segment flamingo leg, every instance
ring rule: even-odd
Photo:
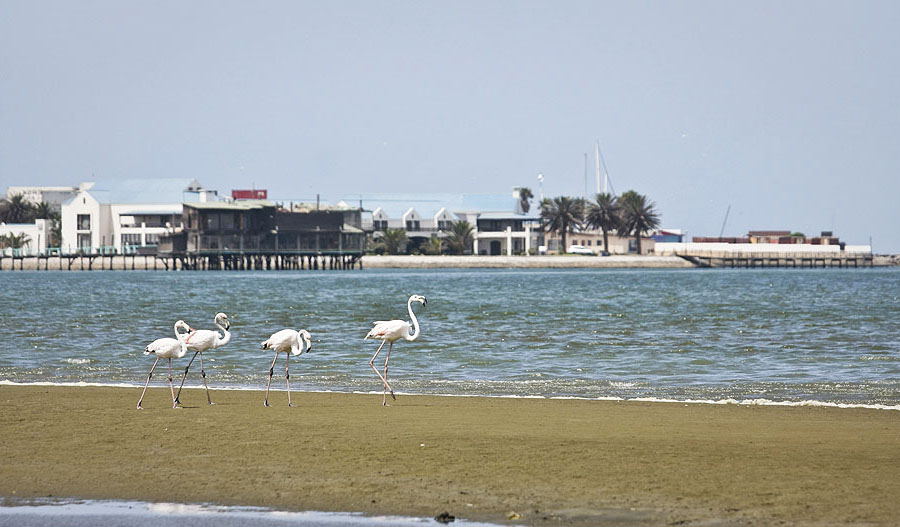
[[[187,374],[190,367],[192,363],[199,353],[199,350],[191,359],[185,369],[184,373],[179,390],[175,398],[175,404],[180,403],[180,394],[182,390],[185,380]]]
[[[171,357],[168,360],[168,381],[170,385],[170,391],[172,396],[173,402],[173,408],[176,408],[177,406],[175,402],[175,396],[174,392],[171,365]]]
[[[278,352],[276,351],[272,364],[269,371],[269,378],[267,383],[266,394],[264,404],[264,406],[269,407],[268,398],[269,390],[274,371],[274,366],[277,360]]]
[[[393,400],[397,400],[395,396],[392,389],[387,383],[387,377],[388,363],[392,347],[393,342],[390,342],[389,349],[385,359],[384,368],[384,374],[385,384],[388,389],[390,389],[390,394]],[[383,406],[385,406],[386,400],[383,400]],[[386,399],[384,395],[383,393],[383,399]]]
[[[292,407],[290,389],[290,383],[289,378],[290,380],[289,369],[289,362],[291,353],[289,351],[286,355],[286,367],[285,372],[286,382],[287,388],[288,402],[289,407]]]
[[[388,341],[383,340],[381,344],[376,351],[369,363],[372,368],[378,376],[383,382],[384,386],[391,390],[391,394],[393,391],[389,384],[388,384],[386,379],[374,364],[374,361],[383,347],[384,343]]]
[[[200,358],[201,375],[205,387],[209,405],[215,404],[211,401],[205,373],[203,366],[202,352],[199,352]]]
[[[137,405],[137,409],[142,409],[142,401],[146,391],[154,370],[160,359],[160,357],[157,357],[156,360],[151,368],[150,372],[148,374],[146,382],[141,396]]]

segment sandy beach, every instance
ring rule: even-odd
[[[567,400],[413,396],[401,395],[390,407],[381,408],[381,395],[294,393],[295,408],[287,408],[285,392],[273,392],[271,408],[264,408],[262,392],[213,390],[214,407],[206,405],[202,389],[183,393],[186,408],[171,410],[168,388],[151,388],[140,412],[134,408],[141,388],[0,386],[0,496],[15,498],[64,497],[250,505],[292,510],[353,511],[369,513],[432,516],[444,512],[474,520],[531,525],[768,525],[779,521],[797,525],[893,525],[900,516],[900,412],[883,410]]]

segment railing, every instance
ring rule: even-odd
[[[23,248],[6,248],[0,249],[0,256],[5,257],[21,258],[32,257],[60,257],[95,256],[110,256],[123,255],[127,256],[136,255],[143,249],[147,249],[151,250],[156,249],[155,245],[148,246],[132,245],[117,246],[80,247],[74,248],[68,247],[64,248],[58,247],[51,247],[38,249],[29,247]]]

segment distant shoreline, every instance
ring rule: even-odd
[[[419,255],[367,255],[362,258],[363,268],[670,268],[694,268],[695,265],[677,256],[660,256],[614,255],[605,257],[595,256],[554,255],[550,256],[460,256],[438,255],[433,256]]]
[[[364,255],[362,259],[363,269],[404,269],[453,268],[487,269],[594,268],[688,269],[699,267],[694,264],[677,256],[642,255],[583,256],[567,255],[517,256],[383,255]],[[0,258],[0,272],[27,270],[67,270],[76,271],[85,270],[165,270],[164,264],[151,256],[114,256],[95,259],[89,269],[90,259],[74,259],[69,269],[69,259],[52,257],[46,259],[28,258],[15,260],[9,257]],[[900,255],[874,255],[873,267],[900,266]]]

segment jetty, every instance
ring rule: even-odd
[[[690,262],[698,267],[733,268],[758,268],[773,267],[802,268],[848,268],[873,267],[875,259],[869,246],[790,244],[756,243],[657,243],[655,247],[656,254],[677,256]]]

